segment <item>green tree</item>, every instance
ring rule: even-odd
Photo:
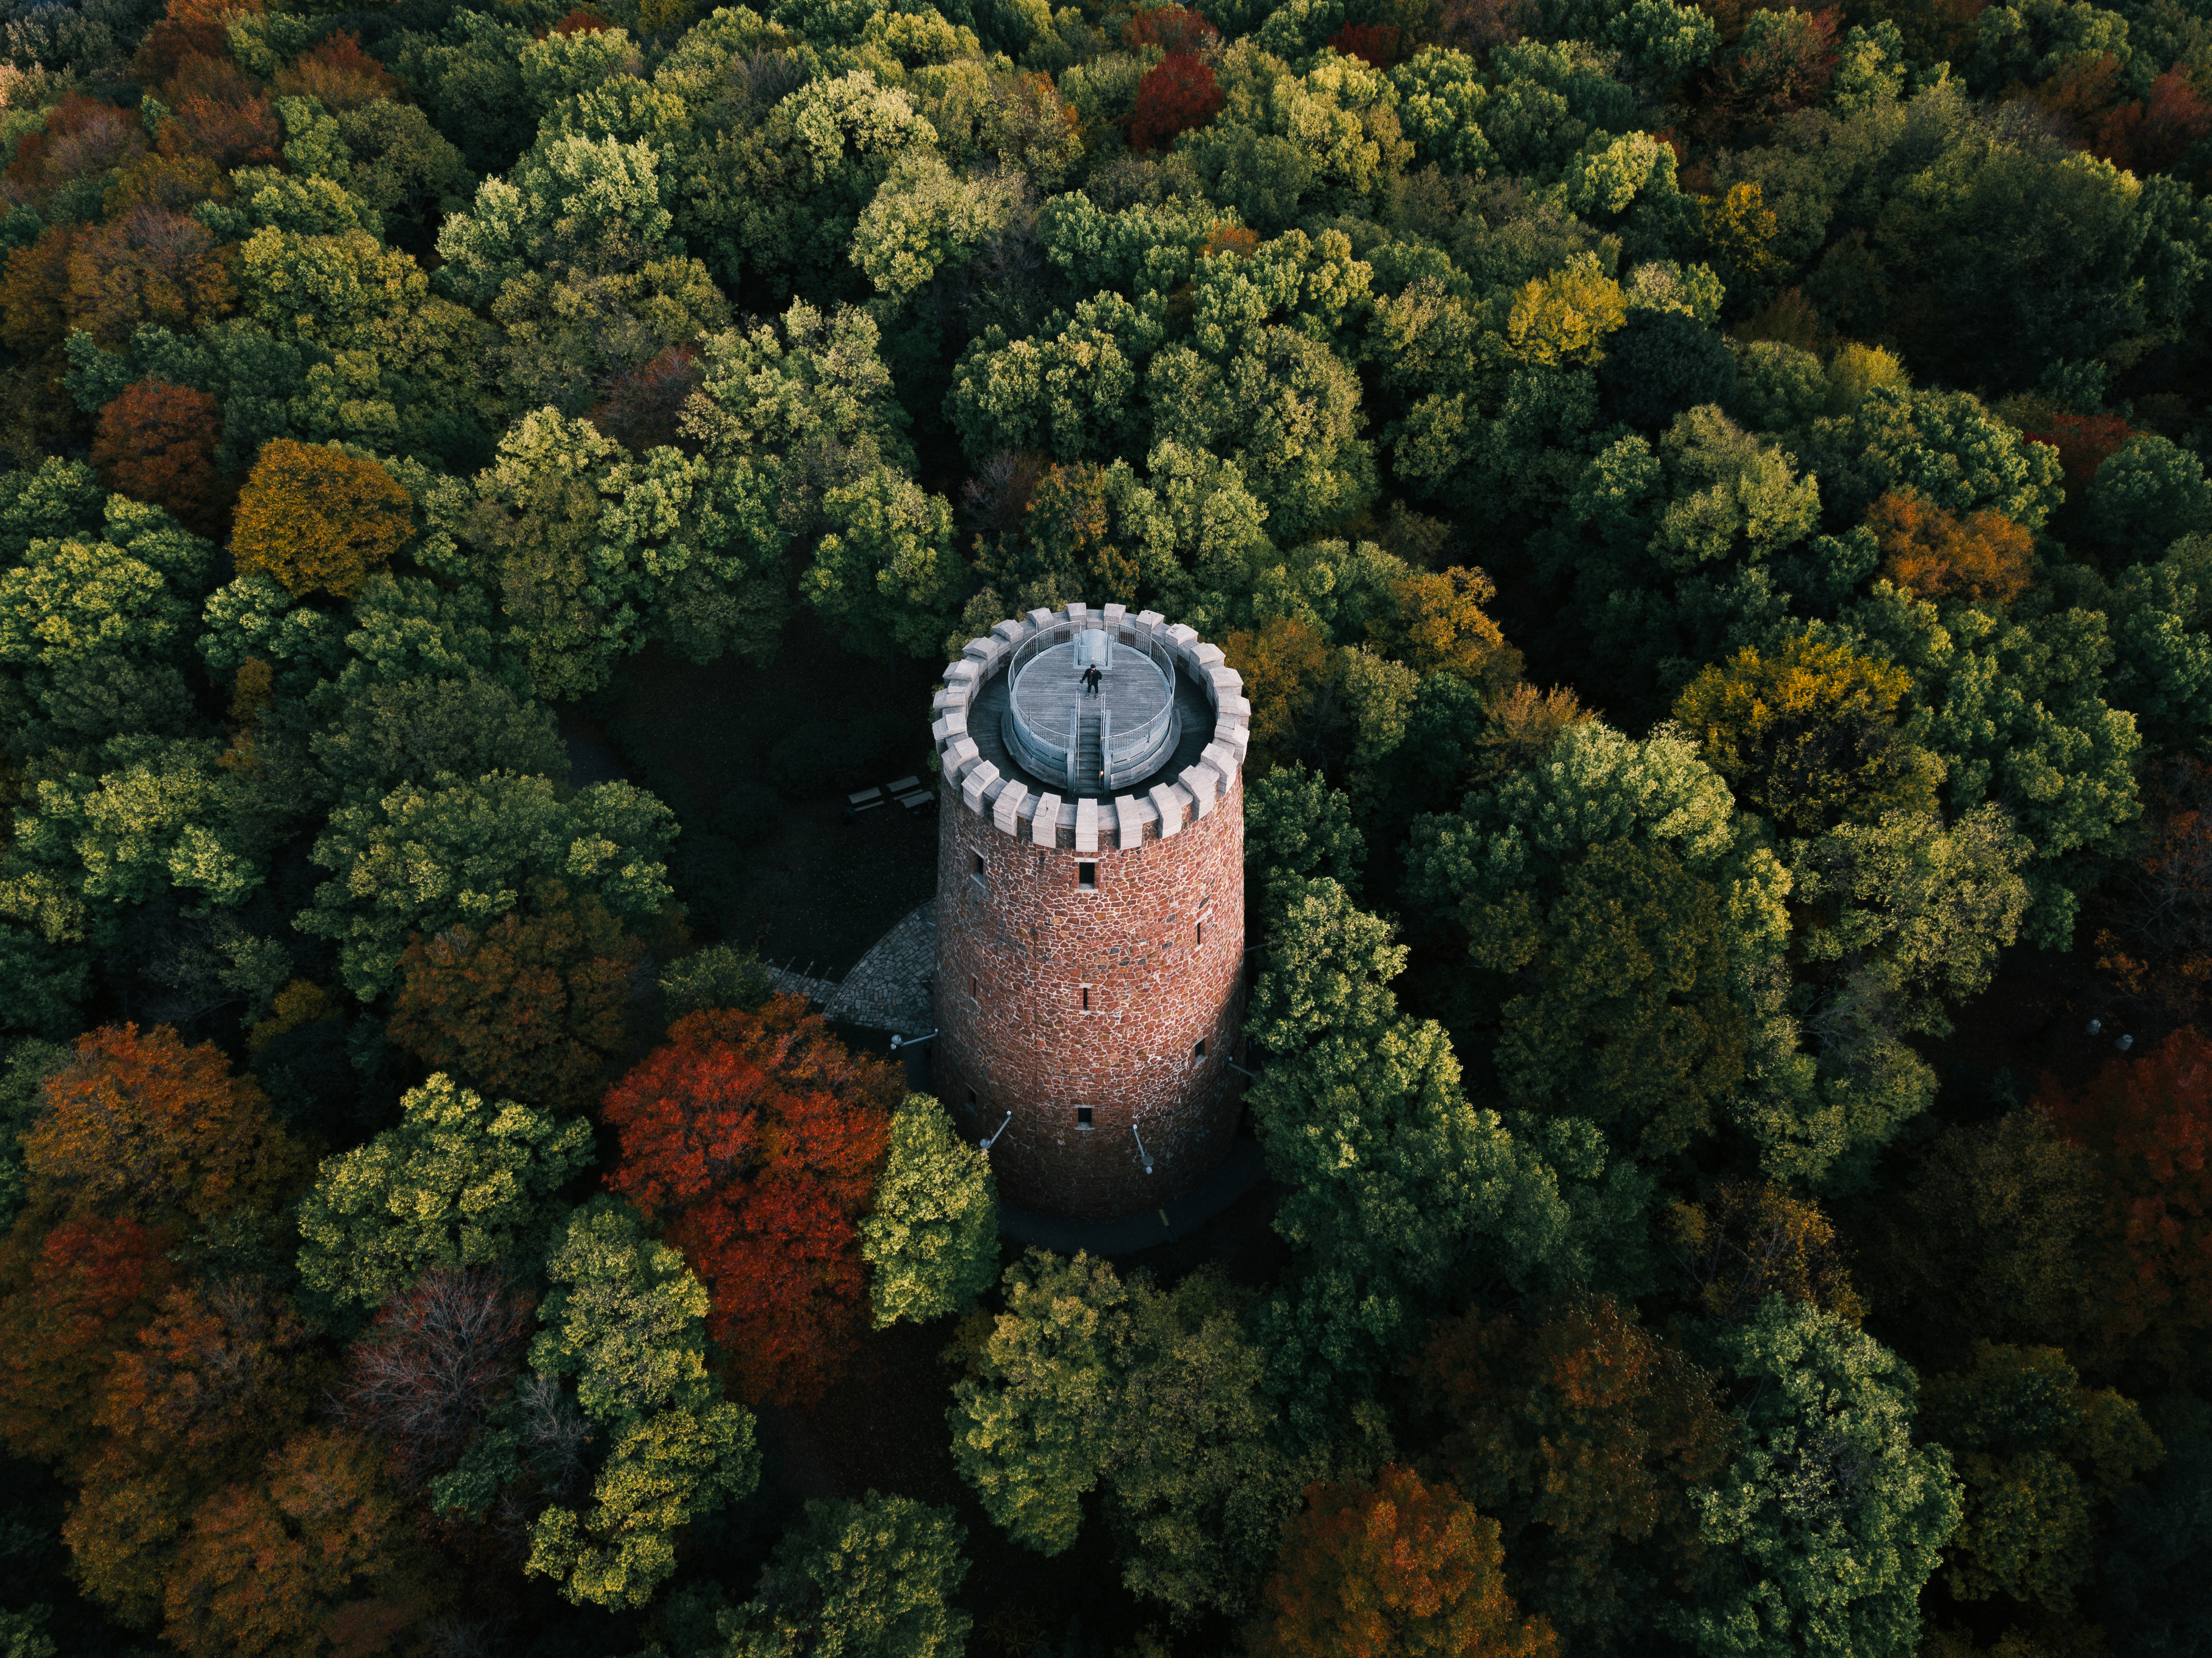
[[[2106,616],[2078,607],[2006,619],[1967,605],[1939,609],[1877,580],[1871,596],[1845,612],[1837,630],[1856,653],[1894,663],[1912,675],[1916,696],[1927,713],[1914,735],[1946,764],[1948,805],[1960,815],[1989,800],[2008,810],[2033,851],[2024,872],[2033,897],[2022,929],[2029,942],[2049,947],[2069,938],[2076,904],[2077,865],[2140,813],[2133,764],[2142,743],[2130,714],[2109,706],[2101,693],[2114,651]]]
[[[2212,483],[2208,483],[2201,459],[2153,433],[2137,433],[2099,466],[2087,492],[2086,530],[2118,564],[2144,562],[2157,557],[2170,544],[2184,537],[2212,533]]]
[[[2111,1389],[2087,1389],[2057,1348],[2008,1346],[1978,1339],[1970,1370],[1929,1377],[1923,1394],[1923,1432],[1949,1448],[1966,1491],[1963,1519],[1948,1552],[1947,1585],[1960,1600],[1978,1600],[2002,1594],[2058,1617],[2067,1617],[2095,1574],[2094,1543],[2105,1528],[2110,1504],[2161,1459],[2162,1448],[2133,1403]]]
[[[1005,1307],[969,1357],[969,1376],[953,1384],[953,1459],[991,1517],[1012,1540],[1050,1556],[1072,1546],[1082,1524],[1082,1498],[1099,1483],[1110,1452],[1112,1430],[1108,1418],[1118,1389],[1115,1356],[1116,1316],[1128,1294],[1109,1266],[1079,1251],[1072,1260],[1034,1250],[1006,1269],[1002,1280]]]
[[[1559,898],[1545,916],[1509,905],[1504,926],[1534,930],[1540,936],[1515,982],[1528,986],[1503,1004],[1496,1061],[1509,1098],[1518,1107],[1588,1118],[1607,1127],[1624,1146],[1647,1158],[1676,1154],[1708,1133],[1741,1083],[1747,1055],[1747,1013],[1733,991],[1728,920],[1722,892],[1662,847],[1620,841],[1595,847],[1566,877]],[[1497,948],[1523,949],[1492,936]]]
[[[1736,1409],[1741,1442],[1724,1473],[1696,1497],[1703,1537],[1730,1565],[1719,1588],[1662,1618],[1700,1654],[1911,1654],[1919,1645],[1919,1595],[1960,1520],[1961,1491],[1944,1449],[1913,1442],[1917,1383],[1911,1370],[1876,1342],[1809,1303],[1770,1296],[1752,1321],[1714,1337],[1715,1348],[1729,1375],[1750,1397]]]
[[[338,943],[342,977],[359,998],[371,999],[394,982],[410,934],[434,934],[458,922],[480,926],[519,909],[533,879],[559,882],[569,895],[595,896],[618,919],[641,924],[660,913],[672,897],[663,859],[674,829],[672,816],[657,799],[626,784],[597,784],[564,800],[550,779],[496,772],[470,780],[445,780],[398,787],[376,803],[341,806],[313,849],[314,860],[336,872],[295,923],[301,930]]]
[[[759,1461],[750,1413],[726,1400],[704,1362],[707,1292],[673,1249],[649,1240],[635,1210],[603,1197],[577,1212],[545,1265],[553,1285],[539,1312],[545,1328],[531,1348],[531,1364],[541,1376],[574,1377],[576,1401],[601,1430],[607,1447],[586,1512],[558,1504],[544,1509],[532,1525],[526,1574],[552,1578],[569,1601],[617,1608],[643,1606],[675,1570],[675,1534],[690,1518],[748,1496],[758,1481]]]
[[[1291,890],[1290,884],[1322,877],[1333,881],[1348,894],[1356,894],[1366,853],[1364,840],[1354,822],[1352,799],[1295,762],[1248,782],[1245,800],[1246,822],[1245,857],[1248,873],[1271,898],[1277,889]],[[1258,907],[1247,907],[1255,917],[1262,914]]]
[[[1208,1610],[1239,1614],[1247,1609],[1300,1487],[1327,1460],[1286,1455],[1274,1441],[1275,1412],[1264,1388],[1267,1358],[1243,1326],[1252,1300],[1212,1272],[1198,1272],[1164,1293],[1141,1278],[1124,1286],[1108,1266],[1079,1254],[1071,1264],[1033,1250],[1006,1273],[1006,1309],[968,1353],[969,1377],[955,1385],[955,1460],[994,1520],[1026,1546],[1056,1555],[1075,1541],[1085,1491],[1103,1486],[1109,1520],[1122,1540],[1123,1582],[1184,1619]]]
[[[965,1533],[949,1511],[899,1496],[883,1497],[870,1490],[864,1501],[811,1501],[771,1556],[763,1598],[722,1616],[723,1658],[928,1658],[962,1651],[972,1619],[949,1602],[969,1569],[960,1550]]]
[[[559,776],[568,762],[551,711],[486,675],[435,677],[426,674],[389,683],[356,685],[344,696],[330,727],[310,739],[315,760],[349,802],[370,803],[405,785],[434,783],[442,779],[474,779],[493,771]]]
[[[860,1222],[861,1251],[870,1267],[870,1298],[878,1329],[903,1319],[921,1323],[969,1309],[997,1278],[999,1248],[995,1186],[987,1154],[961,1139],[943,1108],[931,1096],[910,1094],[891,1120],[889,1161],[877,1181],[871,1212]]]
[[[591,1125],[579,1118],[564,1121],[510,1101],[491,1103],[441,1074],[403,1096],[404,1121],[362,1146],[325,1160],[313,1190],[301,1204],[299,1268],[302,1283],[337,1303],[376,1307],[433,1266],[486,1264],[522,1259],[538,1247],[556,1193],[591,1160]]]

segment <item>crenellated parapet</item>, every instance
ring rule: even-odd
[[[933,732],[948,803],[990,821],[1000,831],[1040,847],[1088,853],[1107,845],[1127,851],[1173,835],[1217,809],[1234,788],[1249,745],[1250,710],[1240,675],[1226,665],[1221,648],[1152,610],[1129,615],[1122,604],[1110,604],[1096,611],[1078,601],[1056,612],[1040,609],[997,624],[988,636],[969,641],[961,658],[949,664],[933,701]],[[1038,647],[1072,643],[1085,631],[1103,631],[1117,643],[1176,664],[1204,695],[1212,732],[1194,758],[1123,793],[1109,786],[1087,790],[1022,774],[1006,743],[981,738],[969,725],[994,682]]]

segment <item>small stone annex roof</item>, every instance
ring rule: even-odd
[[[1095,853],[1103,840],[1123,850],[1178,833],[1186,824],[1212,811],[1235,786],[1249,747],[1250,709],[1239,673],[1226,666],[1222,651],[1182,624],[1167,624],[1158,611],[1129,616],[1122,604],[1109,604],[1094,615],[1085,603],[1074,602],[1057,612],[1040,609],[997,624],[989,636],[969,641],[962,657],[948,665],[932,705],[938,716],[932,728],[949,796],[957,793],[959,808],[991,820],[1000,831],[1037,846]],[[1018,647],[1041,633],[1065,641],[1079,630],[1101,625],[1123,642],[1157,639],[1171,649],[1212,705],[1214,729],[1199,759],[1170,781],[1105,800],[1088,796],[1073,800],[1036,790],[984,757],[968,730],[968,712],[984,686],[1004,670]]]

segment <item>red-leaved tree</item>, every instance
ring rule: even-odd
[[[2087,415],[2059,414],[2051,418],[2049,430],[2026,433],[2025,440],[2057,448],[2065,476],[2074,484],[2087,484],[2105,460],[2126,442],[2131,433],[2124,420],[2114,414]]]
[[[586,417],[603,434],[621,443],[638,456],[656,446],[675,446],[679,440],[678,423],[684,404],[704,379],[696,345],[678,344],[665,349],[653,358],[614,377]]]
[[[1225,97],[1211,67],[1189,52],[1172,52],[1143,76],[1139,84],[1130,131],[1133,147],[1141,154],[1155,146],[1170,143],[1178,134],[1207,125],[1224,106]]]
[[[0,1431],[15,1454],[68,1465],[82,1461],[97,1441],[95,1414],[106,1377],[179,1274],[167,1254],[175,1242],[171,1233],[125,1218],[65,1221],[33,1246],[24,1247],[27,1272],[10,1272],[0,1303]],[[11,1238],[9,1254],[21,1245]]]
[[[734,1385],[750,1402],[811,1400],[849,1355],[865,1326],[866,1291],[855,1224],[866,1212],[887,1151],[890,1114],[903,1093],[897,1073],[885,1062],[849,1053],[797,996],[775,996],[756,1012],[714,1009],[688,1015],[671,1027],[668,1042],[634,1068],[606,1096],[604,1116],[620,1133],[620,1158],[608,1184],[659,1221],[711,1293],[708,1330],[732,1355]]]
[[[1447,1480],[1426,1485],[1413,1469],[1386,1465],[1370,1488],[1352,1482],[1310,1487],[1305,1510],[1287,1522],[1275,1574],[1266,1587],[1253,1650],[1264,1658],[1551,1658],[1559,1648],[1552,1628],[1542,1617],[1522,1619],[1505,1586],[1498,1525],[1477,1512]]]
[[[215,465],[215,449],[221,426],[221,408],[214,395],[149,380],[130,386],[100,412],[91,459],[110,489],[169,510],[198,534],[220,537],[228,493]]]
[[[2090,1084],[2069,1091],[2046,1078],[2041,1097],[2062,1134],[2089,1151],[2104,1181],[2104,1237],[2109,1253],[2099,1297],[2104,1337],[2116,1356],[2132,1352],[2185,1387],[2212,1372],[2212,1047],[2192,1029],[2181,1029],[2145,1055],[2115,1057]]]
[[[2154,80],[2147,100],[2128,103],[2112,111],[2101,122],[2094,148],[2102,157],[2139,173],[2162,171],[2175,165],[2198,140],[2212,131],[2212,108],[2177,64]]]
[[[1389,67],[1404,55],[1404,31],[1396,26],[1348,23],[1329,39],[1328,45],[1344,56],[1356,58],[1378,69]]]
[[[1156,45],[1165,53],[1195,52],[1206,39],[1217,37],[1218,32],[1213,24],[1197,11],[1178,4],[1164,6],[1133,13],[1121,27],[1124,44],[1133,49]]]

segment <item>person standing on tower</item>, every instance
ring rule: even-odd
[[[1081,682],[1090,695],[1097,695],[1103,677],[1096,664],[1086,669]]]

